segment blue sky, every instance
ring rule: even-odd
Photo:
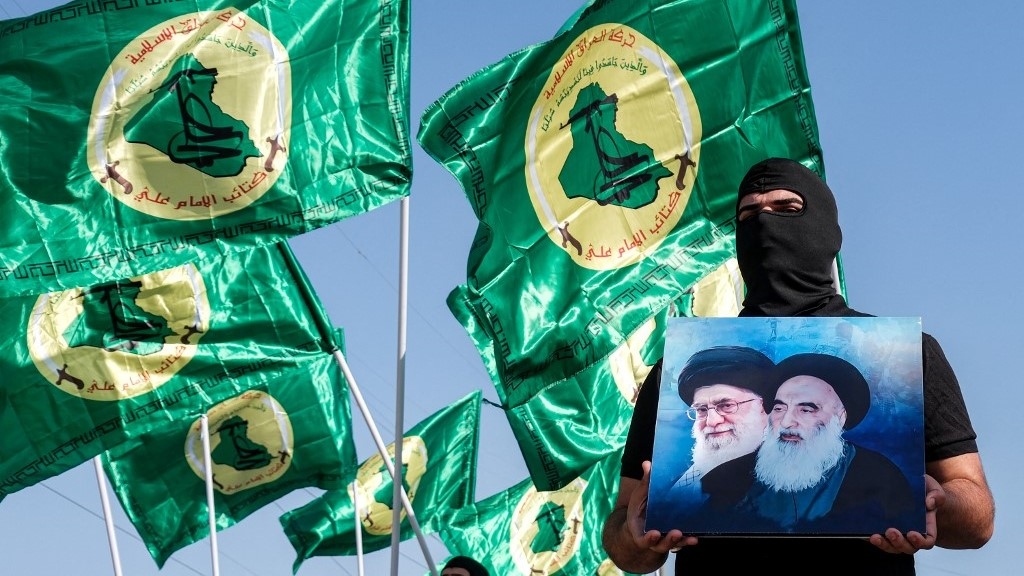
[[[925,330],[937,336],[958,376],[978,435],[982,458],[998,504],[995,538],[981,551],[935,550],[917,555],[921,576],[1015,574],[1024,517],[1024,501],[1013,487],[1024,472],[1019,446],[1011,432],[1019,402],[1011,360],[1024,348],[1022,310],[1011,303],[1020,278],[1018,154],[1024,119],[1019,93],[1024,67],[1019,42],[1024,5],[1010,0],[968,3],[948,1],[797,2],[828,182],[837,196],[845,241],[842,253],[848,296],[853,307],[881,316],[921,316]],[[415,146],[414,183],[410,200],[408,345],[404,422],[408,427],[479,387],[491,401],[497,397],[469,340],[444,303],[449,290],[465,280],[465,259],[477,224],[457,182]],[[349,363],[385,440],[393,440],[396,391],[399,205],[395,204],[290,241],[336,325],[346,328]],[[580,5],[577,0],[422,0],[413,5],[412,62],[412,130],[415,135],[423,109],[463,78],[515,50],[549,38]],[[6,574],[106,574],[110,563],[93,468],[91,462],[0,502],[0,553]],[[277,516],[310,500],[314,493],[300,490],[219,535],[222,575],[289,575],[294,554],[278,525]],[[476,498],[482,499],[525,479],[526,471],[502,412],[484,405]],[[159,572],[113,499],[123,574],[176,576],[211,572],[207,541],[181,551]],[[354,557],[307,560],[299,575],[357,574]],[[0,20],[58,5],[52,0],[0,0]],[[414,540],[402,544],[400,575],[423,575],[426,564]],[[353,417],[361,460],[374,452],[361,417]],[[367,574],[389,573],[389,550],[367,556]],[[448,555],[437,538],[428,536],[435,561]]]

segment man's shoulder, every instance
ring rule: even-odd
[[[925,354],[938,354],[944,357],[944,353],[936,337],[929,333],[922,331],[922,348]]]

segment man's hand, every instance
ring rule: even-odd
[[[684,546],[697,544],[697,538],[684,536],[680,530],[674,529],[663,535],[657,530],[644,531],[648,501],[651,463],[646,460],[643,464],[644,474],[640,484],[630,495],[627,511],[627,518],[626,525],[635,544],[639,548],[662,554],[677,550]]]
[[[910,531],[904,536],[898,529],[892,528],[887,529],[884,535],[875,534],[870,537],[870,542],[877,547],[889,553],[898,553],[913,554],[922,549],[930,549],[935,546],[937,538],[937,511],[945,502],[945,491],[936,479],[926,474],[925,478],[926,494],[925,498],[926,516],[925,535],[915,531]]]
[[[668,552],[676,551],[683,546],[697,544],[697,538],[692,536],[684,536],[680,530],[670,530],[665,536],[656,530],[644,532],[648,499],[651,463],[647,460],[643,464],[644,475],[641,480],[625,477],[620,478],[619,492],[615,507],[606,521],[602,536],[603,545],[610,558],[620,569],[633,573],[653,573],[664,564],[667,558]]]

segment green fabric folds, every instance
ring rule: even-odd
[[[569,409],[558,406],[566,381],[590,379],[566,393],[595,395],[570,402],[600,408],[608,379],[600,367],[651,319],[693,290],[699,281],[726,268],[734,257],[735,189],[749,165],[772,155],[794,158],[822,171],[822,160],[794,1],[764,2],[749,0],[608,1],[587,4],[552,40],[516,52],[462,82],[425,110],[418,138],[424,149],[459,180],[480,222],[467,263],[468,280],[450,293],[447,304],[475,342],[515,428],[519,413],[542,410],[536,397],[548,396],[551,423]],[[574,442],[573,431],[545,423],[534,430],[554,444]],[[613,407],[593,418],[617,420],[629,414]],[[536,485],[551,487],[551,481],[530,470]],[[571,472],[555,481],[556,485],[572,478]]]
[[[553,382],[526,402],[505,411],[534,483],[539,490],[555,490],[564,486],[606,455],[621,449],[625,442],[634,405],[641,386],[655,363],[662,355],[667,320],[668,316],[705,317],[735,316],[740,308],[742,287],[734,258],[719,269],[704,277],[681,298],[646,322],[605,359],[564,380]]]
[[[0,229],[0,294],[28,294],[96,284],[178,266],[208,253],[224,253],[278,241],[375,208],[408,195],[411,173],[409,126],[409,0],[325,0],[317,2],[241,0],[233,4],[200,0],[193,2],[75,2],[20,19],[0,22]]]
[[[474,499],[479,432],[479,419],[482,393],[475,391],[452,405],[438,412],[409,429],[403,437],[403,484],[422,532],[436,532],[439,528],[439,519],[454,510],[472,503]],[[389,547],[391,543],[393,482],[380,455],[376,454],[362,463],[354,480],[347,489],[330,491],[306,505],[280,516],[282,527],[297,553],[293,571],[297,571],[304,560],[314,556],[356,555],[357,551],[355,529],[357,510],[362,533],[363,552],[369,552]],[[403,510],[400,539],[404,540],[415,536]],[[394,443],[387,447],[391,458],[394,454]]]
[[[496,495],[456,511],[447,520],[447,524],[440,532],[441,539],[453,555],[466,555],[478,560],[494,575],[528,574],[565,575],[599,574],[605,576],[624,574],[608,558],[601,544],[601,534],[604,522],[613,507],[618,489],[620,450],[598,462],[562,489],[555,491],[538,491],[528,479]]]
[[[326,352],[208,409],[217,530],[222,530],[246,518],[251,513],[296,489],[313,486],[325,489],[342,488],[358,464],[352,438],[348,391],[335,358]],[[142,435],[130,448],[120,446],[104,454],[104,466],[121,504],[158,565],[162,567],[173,552],[209,535],[209,526],[200,419],[194,418],[155,428]]]
[[[295,373],[337,346],[327,317],[285,242],[223,257],[213,257],[159,272],[82,289],[0,299],[0,369],[6,377],[0,382],[0,424],[8,435],[0,448],[0,498],[69,469],[126,441],[126,451],[152,433],[174,423],[190,422],[213,405]]]
[[[568,378],[553,383],[523,404],[507,410],[506,415],[519,445],[534,485],[540,490],[555,490],[567,485],[595,463],[612,453],[620,451],[625,442],[633,406],[640,387],[653,365],[661,355],[665,329],[665,313],[649,321],[628,341],[603,360]]]

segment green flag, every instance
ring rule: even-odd
[[[539,490],[555,490],[564,486],[606,455],[622,449],[639,388],[662,353],[667,316],[736,316],[740,307],[742,286],[734,258],[726,264],[701,279],[681,298],[646,322],[606,358],[565,379],[553,382],[521,405],[506,408],[506,415],[524,458],[533,483]],[[488,351],[486,338],[475,342],[482,352]],[[469,331],[472,337],[481,338],[480,332]],[[493,357],[485,363],[493,368]]]
[[[667,319],[671,316],[736,316],[740,307],[742,286],[735,260],[731,259],[719,269],[705,276],[668,308],[646,322],[606,358],[565,379],[554,382],[524,403],[506,410],[506,415],[522,452],[533,483],[538,489],[547,491],[561,488],[599,460],[623,447],[634,405],[641,385],[662,353]],[[486,343],[478,342],[482,350]]]
[[[326,489],[342,488],[357,466],[346,387],[336,360],[326,352],[274,378],[207,409],[217,526],[219,531],[245,519],[251,513],[298,488],[313,486]],[[158,565],[162,566],[173,552],[209,535],[209,525],[200,419],[196,418],[171,423],[139,435],[140,442],[119,446],[104,455],[105,468],[121,504]]]
[[[423,532],[436,531],[439,517],[474,501],[481,392],[476,391],[414,426],[402,438],[403,485]],[[381,456],[377,454],[361,464],[354,482],[347,489],[330,491],[306,505],[280,516],[282,527],[297,553],[294,572],[304,560],[314,556],[356,555],[357,551],[355,528],[357,509],[364,553],[382,549],[391,545],[393,483]],[[401,539],[406,540],[414,535],[403,510],[402,514]],[[394,456],[394,443],[388,446],[390,458]]]
[[[205,253],[245,249],[300,234],[408,195],[412,161],[408,136],[409,8],[408,0],[237,1],[198,0],[194,2],[74,2],[21,19],[0,21],[0,254],[0,294],[25,294],[90,285],[182,265]]]
[[[137,441],[149,432],[176,422],[190,421],[212,405],[288,375],[335,348],[327,318],[285,242],[115,282],[45,294],[0,299],[0,366],[5,377],[0,382],[0,424],[6,435],[0,446],[0,497],[60,473],[126,441]]]
[[[556,491],[538,491],[528,479],[503,492],[454,512],[440,532],[441,539],[453,555],[466,555],[478,560],[486,566],[491,574],[542,574],[552,576],[598,575],[607,576],[624,574],[607,557],[601,542],[601,534],[604,523],[614,504],[618,489],[620,450],[600,461],[564,487]]]
[[[462,82],[425,111],[418,138],[424,149],[460,181],[480,223],[469,257],[467,282],[450,293],[448,305],[476,340],[506,408],[521,406],[552,383],[573,377],[607,357],[647,321],[710,272],[720,269],[734,254],[733,228],[737,185],[750,164],[769,156],[787,156],[821,169],[822,163],[794,0],[600,0],[585,6],[552,40],[517,52]]]
[[[596,463],[612,453],[622,451],[633,408],[640,386],[661,354],[665,330],[665,313],[647,322],[628,340],[605,359],[568,378],[553,383],[523,404],[506,410],[506,414],[525,461],[533,483],[539,490],[549,491],[564,487]]]

